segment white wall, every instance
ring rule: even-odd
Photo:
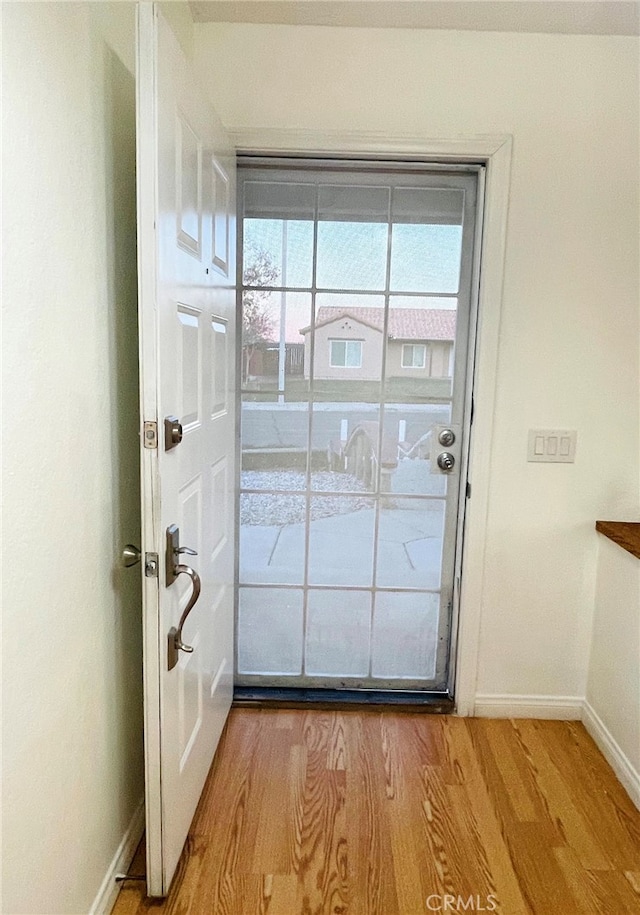
[[[135,160],[134,5],[130,3],[3,3],[4,426],[4,706],[3,765],[4,912],[55,915],[88,912],[143,795],[140,572],[118,568],[118,555],[126,541],[139,542],[135,216]],[[107,36],[121,57],[104,43]]]
[[[601,535],[599,543],[596,597],[592,643],[586,696],[588,704],[586,722],[596,737],[604,738],[604,747],[612,742],[618,747],[611,760],[614,765],[622,763],[620,775],[640,807],[640,560]]]
[[[159,5],[163,15],[172,29],[187,59],[191,60],[193,56],[194,27],[190,9],[187,0],[160,0]]]
[[[481,695],[584,697],[594,598],[597,539],[593,526],[596,518],[637,518],[639,489],[638,122],[638,40],[634,38],[219,24],[195,26],[195,57],[221,116],[231,130],[287,128],[420,134],[433,138],[511,133],[515,137],[498,371],[477,691]],[[574,466],[526,463],[527,429],[557,427],[578,429],[577,459]]]

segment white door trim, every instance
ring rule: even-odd
[[[238,152],[285,154],[305,153],[413,157],[436,162],[475,162],[486,166],[478,319],[478,335],[474,375],[474,413],[469,456],[469,477],[473,497],[467,502],[457,643],[455,696],[458,715],[474,715],[475,707],[478,658],[483,601],[485,549],[490,491],[494,416],[512,150],[512,136],[507,134],[451,138],[433,138],[411,134],[274,129],[235,129],[230,127],[229,132]]]

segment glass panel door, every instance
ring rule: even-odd
[[[240,234],[242,257],[242,349],[239,369],[241,398],[240,543],[237,613],[237,685],[444,691],[449,685],[449,661],[457,537],[462,511],[460,470],[466,442],[466,385],[478,168],[450,171],[398,164],[291,161],[284,163],[249,159],[240,169]],[[455,440],[443,446],[438,438],[447,429]],[[435,460],[445,452],[451,455],[440,468]]]

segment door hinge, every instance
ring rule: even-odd
[[[466,488],[466,498],[469,499],[471,498],[471,484],[467,481]]]
[[[145,552],[145,576],[151,578],[158,578],[159,570],[159,558],[157,553],[153,552]]]
[[[158,431],[157,422],[153,421],[145,421],[144,426],[143,435],[144,447],[148,449],[157,449],[158,445]]]

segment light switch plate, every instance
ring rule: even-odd
[[[576,430],[567,430],[535,429],[528,432],[528,462],[550,462],[571,463],[575,462],[575,455],[577,435]]]

